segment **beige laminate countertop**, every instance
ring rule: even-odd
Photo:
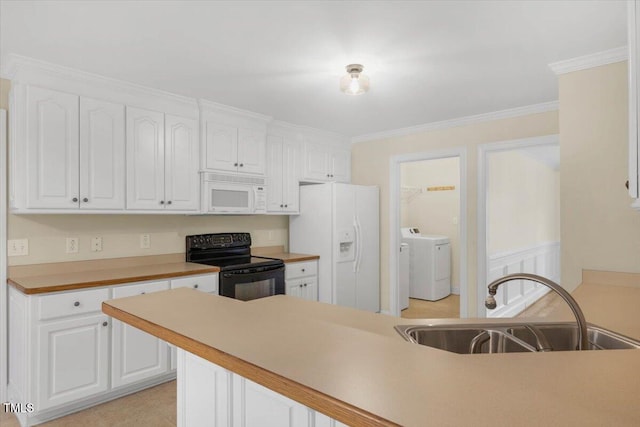
[[[102,305],[105,313],[124,321],[350,425],[461,426],[640,426],[640,350],[459,355],[405,342],[392,328],[399,323],[445,323],[453,320],[426,320],[402,319],[283,296],[264,298],[244,303],[214,295],[205,295],[185,288],[108,301]],[[583,306],[588,321],[640,339],[640,290],[590,284],[581,286],[575,294]],[[570,319],[561,309],[552,319]]]
[[[82,261],[60,263],[36,264],[9,267],[8,283],[25,294],[33,294],[80,289],[124,283],[148,280],[153,280],[191,275],[213,273],[221,270],[217,267],[200,264],[184,262],[185,254],[168,254],[162,255]],[[252,248],[252,254],[256,255],[282,259],[285,263],[305,261],[319,259],[317,255],[300,254],[285,252],[282,246]]]
[[[102,286],[139,281],[159,279],[218,272],[220,268],[204,265],[184,262],[184,254],[165,255],[109,259],[99,260],[17,266],[10,267],[8,274],[8,283],[25,294],[33,294],[81,289]]]
[[[295,253],[285,252],[282,246],[276,247],[262,247],[252,248],[251,253],[256,256],[262,256],[280,259],[287,263],[307,261],[320,259],[318,255],[303,254]]]

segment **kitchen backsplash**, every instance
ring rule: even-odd
[[[8,265],[18,265],[59,262],[178,253],[184,253],[185,246],[184,236],[192,234],[241,231],[251,233],[253,246],[272,246],[279,245],[288,246],[288,216],[232,216],[138,215],[9,215],[8,232],[8,239],[28,239],[28,255],[8,257]],[[78,238],[78,253],[67,253],[67,238]],[[102,237],[102,251],[91,251],[91,238]],[[149,248],[141,248],[141,235],[149,235]]]

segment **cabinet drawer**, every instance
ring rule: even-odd
[[[171,289],[175,289],[185,287],[196,289],[205,292],[216,293],[217,295],[218,289],[218,274],[207,274],[209,275],[188,276],[183,278],[175,279],[171,280]]]
[[[156,281],[152,282],[145,282],[128,285],[121,286],[113,289],[113,298],[119,298],[126,297],[159,291],[168,290],[169,288],[169,281]]]
[[[109,299],[109,288],[101,288],[98,289],[55,294],[38,297],[38,316],[39,320],[43,320],[74,315],[101,311],[101,306],[102,302]]]
[[[317,275],[317,261],[313,261],[290,263],[285,264],[285,279],[291,279],[295,278],[308,276]]]

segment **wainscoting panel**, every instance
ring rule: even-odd
[[[530,273],[540,275],[558,283],[560,278],[560,242],[548,242],[539,245],[518,249],[511,251],[497,253],[490,255],[489,264],[489,282],[511,273]],[[548,287],[529,281],[512,281],[500,286],[496,295],[497,308],[493,310],[487,310],[487,317],[513,317],[535,302],[549,291]]]

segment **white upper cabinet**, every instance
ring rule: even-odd
[[[238,131],[238,172],[257,174],[265,174],[265,168],[266,135],[265,132],[240,128]]]
[[[238,137],[237,128],[218,124],[210,122],[206,122],[205,164],[206,169],[233,171],[237,171],[238,167]]]
[[[127,107],[127,114],[126,134],[127,140],[127,209],[162,209],[164,204],[164,158],[165,154],[164,145],[164,114],[159,112]]]
[[[305,146],[305,150],[303,159],[304,163],[303,180],[312,181],[329,182],[333,181],[350,183],[350,151],[320,144],[306,142]]]
[[[633,206],[640,211],[640,83],[640,0],[628,1],[628,28],[629,64],[629,152],[629,189],[630,195],[635,199]]]
[[[235,127],[206,121],[205,154],[205,169],[214,170],[255,174],[264,175],[265,168],[266,134],[262,131]]]
[[[27,181],[27,204],[29,208],[77,208],[79,204],[79,137],[78,133],[79,121],[79,97],[74,95],[31,86],[27,88],[27,114],[26,118],[27,124],[27,161],[26,166],[30,172],[25,175]]]
[[[88,98],[80,97],[80,209],[124,209],[125,205],[125,110],[123,105]]]
[[[171,210],[197,210],[199,206],[199,150],[198,125],[196,120],[169,115],[165,115],[165,196],[166,200],[165,208]]]
[[[197,121],[152,111],[127,107],[127,209],[136,210],[162,210],[193,211],[199,208],[198,141]]]
[[[27,177],[28,208],[47,209],[124,209],[124,137],[124,105],[117,104],[36,87],[27,87],[27,133],[28,137],[27,162],[29,172]]]
[[[299,149],[298,144],[282,137],[270,135],[267,141],[267,212],[275,212],[294,213],[299,211],[299,184],[298,177]]]

